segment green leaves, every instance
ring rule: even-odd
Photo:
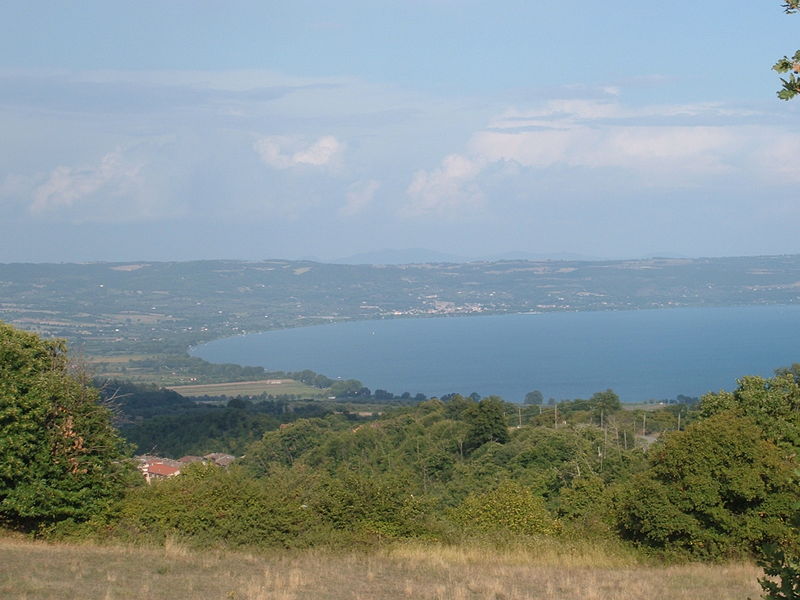
[[[729,410],[694,423],[684,431],[671,434],[652,451],[650,469],[627,483],[620,504],[619,524],[624,535],[642,545],[664,551],[689,554],[700,557],[722,557],[753,552],[765,542],[788,534],[787,520],[793,503],[799,499],[793,475],[795,463],[785,451],[766,439],[763,432],[752,418],[739,416]]]
[[[495,442],[503,444],[509,441],[508,425],[506,420],[503,401],[495,396],[490,396],[471,407],[465,414],[469,427],[464,445],[465,451],[470,452],[489,442]]]
[[[785,56],[773,65],[772,69],[779,73],[792,72],[787,79],[781,77],[782,89],[777,92],[778,97],[783,100],[789,100],[796,96],[800,91],[800,80],[797,79],[795,73],[800,72],[800,50],[791,58]]]
[[[123,462],[127,447],[111,423],[111,411],[99,402],[98,393],[68,369],[65,345],[60,341],[47,341],[0,323],[0,518],[21,529],[34,529],[68,519],[84,521],[104,511],[121,494],[130,466]]]
[[[792,373],[784,373],[768,379],[755,376],[746,376],[738,380],[738,388],[733,392],[710,393],[704,396],[701,403],[701,412],[704,418],[727,411],[732,411],[742,416],[752,418],[764,432],[766,438],[781,446],[790,448],[795,451],[800,450],[800,383]]]
[[[456,522],[472,530],[485,531],[504,531],[527,535],[552,534],[558,530],[559,526],[546,509],[543,499],[521,484],[510,480],[504,480],[493,490],[483,493],[470,495],[456,508],[451,511],[451,518]]]
[[[788,79],[781,78],[782,88],[777,93],[778,98],[784,100],[789,100],[800,94],[800,83],[795,74],[800,72],[800,50],[798,50],[791,59],[786,56],[776,62],[772,69],[779,73],[786,73],[792,71]],[[800,11],[800,0],[786,0],[782,5],[786,14],[791,14]]]

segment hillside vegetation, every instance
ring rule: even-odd
[[[696,407],[679,405],[648,412],[625,410],[612,390],[553,406],[512,406],[495,397],[463,397],[456,394],[409,404],[387,404],[379,415],[363,416],[339,410],[313,415],[284,415],[285,404],[234,399],[223,408],[202,407],[166,389],[128,396],[117,416],[146,424],[162,419],[181,436],[193,431],[190,423],[205,423],[206,443],[227,435],[241,447],[242,457],[227,468],[202,463],[182,467],[181,474],[145,485],[125,457],[126,447],[112,425],[112,413],[86,378],[70,367],[61,344],[0,324],[0,441],[0,525],[38,538],[211,550],[322,552],[344,557],[359,549],[371,556],[389,553],[380,569],[403,572],[409,567],[393,553],[416,546],[427,559],[468,563],[474,547],[484,556],[551,555],[564,548],[565,557],[604,555],[639,566],[651,562],[759,560],[791,590],[797,586],[800,533],[800,493],[797,456],[800,443],[800,366],[780,370],[773,378],[743,377],[734,391],[705,395]],[[473,588],[443,587],[438,597],[471,597],[523,596],[527,589],[508,584],[497,592],[487,581]],[[536,585],[538,575],[528,566],[516,574]],[[429,584],[436,586],[441,573],[432,571]],[[154,411],[161,404],[172,407],[166,415]],[[226,424],[215,436],[214,426]]]

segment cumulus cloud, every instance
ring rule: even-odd
[[[113,196],[128,195],[141,185],[141,174],[142,164],[132,163],[125,160],[119,150],[104,155],[97,166],[79,168],[60,166],[52,171],[46,181],[34,190],[32,203],[30,209],[33,214],[37,215],[55,211],[61,208],[68,208],[101,191]]]
[[[322,137],[310,144],[305,145],[295,138],[280,136],[269,136],[258,139],[253,145],[254,149],[265,164],[277,169],[287,169],[298,166],[322,167],[334,164],[340,158],[345,146],[333,136],[328,135]]]
[[[474,133],[463,150],[446,156],[436,168],[415,172],[408,187],[405,214],[415,216],[459,210],[471,210],[485,203],[480,180],[492,165],[516,165],[534,172],[557,168],[583,169],[583,173],[610,169],[626,175],[616,178],[619,186],[659,187],[670,188],[697,186],[730,175],[764,178],[788,172],[771,166],[776,152],[789,157],[800,145],[792,134],[771,128],[742,124],[742,119],[755,114],[749,111],[733,111],[716,104],[628,107],[617,100],[568,99],[551,101],[526,110],[516,109],[508,110],[489,120],[487,127]]]
[[[105,154],[94,164],[79,166],[57,166],[28,189],[26,196],[29,200],[28,211],[33,217],[62,219],[74,222],[121,222],[174,216],[183,212],[182,203],[166,198],[164,192],[169,186],[165,180],[181,177],[174,170],[161,167],[155,159],[162,143],[157,141],[143,147],[119,148]]]
[[[364,181],[359,181],[354,183],[349,186],[346,192],[346,203],[340,208],[340,214],[347,216],[353,216],[360,213],[371,204],[377,191],[380,187],[380,182],[376,180],[368,180]]]
[[[719,127],[648,127],[626,126],[599,128],[578,126],[570,128],[521,132],[507,132],[487,131],[476,134],[471,141],[470,149],[483,164],[504,160],[514,161],[525,167],[545,168],[559,164],[574,167],[602,168],[607,167],[627,169],[647,176],[648,181],[653,182],[662,175],[678,172],[685,176],[725,172],[733,167],[725,160],[731,153],[740,149],[741,142],[731,130]]]
[[[461,155],[454,154],[445,157],[439,167],[430,171],[419,170],[413,177],[407,191],[411,201],[406,206],[403,212],[409,216],[418,216],[432,213],[447,216],[453,216],[463,208],[475,208],[483,202],[483,196],[479,189],[473,184],[473,180],[483,169],[484,164]]]

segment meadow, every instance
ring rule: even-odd
[[[363,551],[314,550],[253,553],[212,550],[195,552],[170,539],[161,547],[79,545],[33,542],[25,538],[0,538],[0,597],[18,600],[50,600],[72,598],[107,600],[139,598],[154,600],[226,599],[233,600],[297,600],[309,597],[322,600],[385,600],[403,598],[447,600],[523,600],[532,599],[587,600],[683,600],[760,598],[759,568],[747,563],[705,564],[693,563],[661,565],[589,545],[581,548],[544,541],[541,545],[501,549],[479,546],[446,546],[409,542]]]

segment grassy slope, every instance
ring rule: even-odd
[[[155,600],[231,599],[318,600],[425,598],[461,600],[473,599],[646,600],[740,599],[759,596],[758,569],[750,564],[707,565],[695,564],[668,566],[641,565],[621,557],[615,558],[591,548],[578,552],[549,547],[523,551],[490,552],[485,549],[403,545],[363,553],[310,551],[264,555],[211,551],[196,553],[169,541],[164,548],[102,547],[35,543],[18,539],[0,538],[0,598],[33,600],[73,598],[113,600],[145,598]]]

